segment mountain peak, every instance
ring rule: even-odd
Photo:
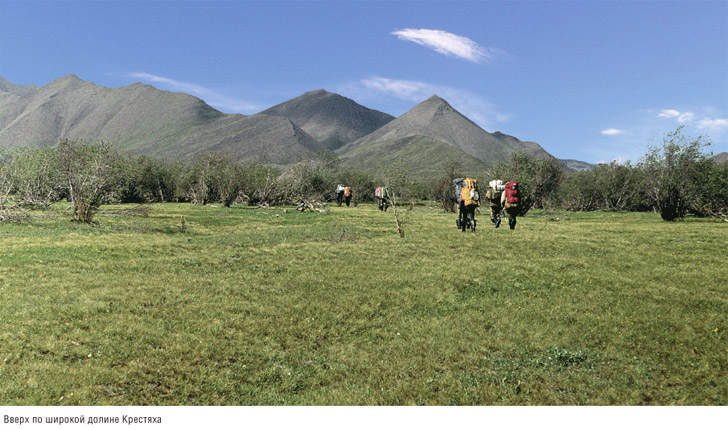
[[[48,83],[45,87],[55,88],[56,87],[64,88],[86,84],[87,82],[82,80],[73,74],[68,74],[52,81]]]
[[[330,150],[334,150],[352,141],[373,131],[394,119],[395,118],[384,113],[361,106],[352,100],[340,95],[321,89],[311,91],[265,110],[260,113],[269,115],[288,118],[296,125],[322,143]]]

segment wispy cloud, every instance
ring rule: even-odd
[[[436,94],[444,99],[464,115],[484,128],[493,128],[498,124],[505,123],[510,119],[510,115],[500,112],[498,108],[481,97],[468,91],[421,81],[404,80],[373,76],[342,86],[339,91],[349,94],[355,98],[361,99],[392,98],[408,102],[410,108],[425,100],[434,94]]]
[[[613,128],[609,128],[611,129],[606,129],[601,131],[601,134],[611,136],[617,135],[621,135],[625,133],[625,130]]]
[[[484,60],[490,60],[498,50],[479,46],[476,42],[466,37],[440,30],[424,29],[405,29],[392,32],[392,34],[397,36],[400,40],[410,41],[429,48],[444,55],[457,57],[471,62],[478,63]]]
[[[706,118],[697,122],[697,126],[699,129],[708,130],[712,132],[721,132],[728,129],[728,119],[722,118],[710,119],[712,118]]]
[[[190,94],[199,97],[212,107],[218,108],[226,111],[244,113],[253,113],[259,111],[260,107],[246,101],[225,96],[215,91],[196,84],[176,80],[143,72],[134,72],[126,75],[130,78],[139,79],[143,82],[156,84],[162,89]]]
[[[692,112],[682,112],[672,109],[665,110],[661,110],[660,114],[658,114],[658,117],[663,118],[676,118],[679,123],[687,123],[693,121],[695,114]]]

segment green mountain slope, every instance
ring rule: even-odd
[[[307,93],[288,101],[264,110],[262,114],[284,117],[289,119],[319,141],[329,150],[334,150],[358,138],[373,132],[394,119],[391,115],[361,106],[352,100],[339,95],[322,90],[318,90]]]
[[[427,137],[415,135],[393,140],[382,140],[358,146],[340,156],[342,167],[360,170],[379,176],[383,176],[388,168],[395,166],[409,173],[412,178],[426,181],[437,179],[443,175],[445,162],[449,160],[457,161],[461,169],[461,174],[476,175],[483,172],[487,167],[485,163],[444,142]]]
[[[432,96],[406,113],[375,131],[340,148],[335,151],[347,165],[366,170],[376,169],[387,160],[400,157],[402,142],[426,144],[427,150],[420,154],[413,151],[411,155],[416,155],[417,162],[403,159],[403,165],[409,166],[417,176],[427,176],[419,172],[432,171],[433,167],[441,165],[443,160],[450,158],[459,161],[461,165],[479,169],[507,159],[515,152],[524,152],[537,157],[545,158],[551,156],[537,144],[530,142],[523,142],[511,136],[498,132],[492,134],[487,132],[453,108],[444,100],[437,96]]]
[[[304,156],[313,156],[325,148],[304,131],[296,127],[288,119],[263,115],[248,116],[224,114],[212,108],[199,99],[186,94],[161,91],[151,86],[139,84],[113,89],[105,88],[69,75],[58,79],[40,88],[28,88],[22,91],[7,85],[9,91],[0,90],[0,147],[54,145],[61,138],[109,141],[121,149],[141,154],[159,155],[171,158],[185,158],[206,150],[227,151],[246,159],[266,160],[273,164],[289,164]]]

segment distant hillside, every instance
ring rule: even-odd
[[[327,149],[334,150],[358,138],[371,133],[394,119],[391,115],[367,108],[358,104],[352,100],[339,95],[322,90],[316,90],[305,94],[265,110],[260,113],[275,116],[283,117],[288,119],[322,143]]]
[[[377,141],[355,147],[341,156],[342,167],[360,170],[373,174],[384,174],[387,168],[396,166],[405,171],[409,172],[414,179],[427,180],[437,179],[444,174],[444,163],[451,160],[456,161],[460,167],[460,173],[466,175],[478,175],[487,169],[487,165],[476,158],[458,149],[447,143],[428,137],[415,135],[392,140],[385,140]]]
[[[474,168],[473,158],[483,166],[488,166],[507,159],[515,152],[524,152],[536,157],[544,158],[552,157],[537,144],[530,142],[523,142],[511,136],[498,132],[492,134],[487,132],[453,108],[444,100],[435,95],[426,100],[396,119],[388,123],[379,129],[336,150],[345,165],[372,170],[396,153],[404,148],[401,143],[407,142],[411,145],[422,139],[429,149],[428,153],[436,155],[430,159],[420,155],[418,163],[405,163],[420,171],[428,170],[430,165],[439,165],[449,155]],[[433,146],[433,142],[439,142],[445,145],[437,145],[437,149]],[[420,139],[409,139],[416,137]]]
[[[123,150],[172,158],[189,157],[202,151],[213,150],[231,152],[244,159],[266,160],[273,164],[289,164],[304,156],[314,156],[325,149],[319,142],[285,118],[263,115],[246,116],[224,114],[212,108],[199,99],[186,94],[161,91],[147,85],[137,84],[115,89],[110,89],[84,81],[72,75],[67,75],[39,88],[33,86],[21,87],[10,84],[3,80],[0,92],[0,147],[54,145],[61,138],[96,140],[101,139],[111,142]]]
[[[728,152],[723,152],[714,156],[714,160],[718,163],[727,163],[728,161]]]
[[[577,172],[581,171],[588,170],[594,167],[594,165],[586,162],[576,160],[568,159],[558,159],[566,169],[567,171],[572,172]]]
[[[499,132],[488,133],[436,95],[431,97],[397,118],[360,105],[350,99],[322,90],[312,91],[251,116],[221,113],[192,95],[164,91],[139,83],[124,87],[112,89],[84,81],[73,75],[67,75],[39,88],[33,85],[18,86],[0,77],[0,147],[55,145],[60,138],[108,141],[122,150],[174,159],[188,159],[204,151],[222,151],[231,153],[240,160],[249,160],[285,166],[304,158],[314,158],[332,151],[340,157],[342,167],[377,173],[395,163],[417,178],[428,179],[441,174],[443,163],[450,159],[462,165],[463,173],[476,174],[519,151],[539,158],[553,158],[541,146]],[[575,168],[579,168],[579,161],[567,160]]]

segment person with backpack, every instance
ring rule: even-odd
[[[375,190],[375,200],[377,201],[378,209],[382,211],[386,212],[389,206],[389,199],[387,189],[387,187],[377,187]]]
[[[336,198],[337,206],[341,206],[343,201],[345,188],[343,185],[339,184],[336,189]]]
[[[343,197],[347,207],[349,207],[351,201],[353,196],[352,189],[353,188],[346,186],[348,187],[344,187]]]
[[[505,188],[501,198],[501,203],[509,217],[509,226],[511,230],[514,230],[516,225],[516,217],[520,212],[520,208],[519,206],[521,197],[517,181],[509,181],[505,184]]]
[[[456,195],[456,199],[458,203],[459,213],[456,224],[461,231],[465,232],[466,228],[470,228],[472,232],[475,232],[476,225],[475,214],[475,210],[480,204],[480,199],[477,186],[477,180],[472,178],[456,178],[453,182],[455,186]]]
[[[490,208],[490,219],[497,229],[501,222],[501,213],[503,209],[503,206],[501,202],[502,195],[505,188],[502,180],[497,179],[489,182],[489,186],[485,196],[488,201]]]

